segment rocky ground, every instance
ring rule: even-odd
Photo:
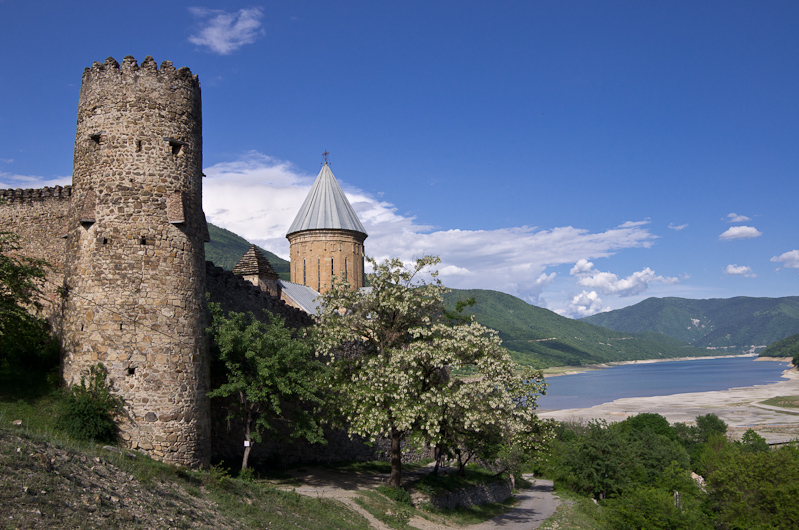
[[[240,526],[220,514],[212,502],[202,498],[202,483],[187,489],[173,483],[143,482],[119,467],[115,462],[136,456],[101,449],[93,456],[33,440],[5,431],[0,431],[0,528],[16,529],[55,528],[85,529],[182,528],[235,529]]]

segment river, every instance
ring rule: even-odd
[[[544,410],[583,408],[590,407],[622,398],[667,395],[691,392],[702,392],[774,383],[782,380],[782,372],[788,368],[787,361],[755,361],[756,357],[744,356],[740,357],[702,358],[689,360],[660,362],[646,362],[614,366],[599,370],[547,378],[548,385],[547,395],[539,397],[538,408]]]

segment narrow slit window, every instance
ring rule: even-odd
[[[141,236],[140,239],[140,245],[146,245],[147,243],[147,241],[146,236]]]
[[[136,140],[135,145],[135,152],[141,152],[142,150],[142,141],[140,140]]]
[[[303,259],[303,285],[307,285],[306,276],[306,261],[307,260]]]
[[[348,277],[348,258],[345,258],[344,261],[344,269],[343,274],[344,276],[344,280],[347,281]]]
[[[321,292],[321,269],[320,258],[318,258],[317,263],[317,292]]]

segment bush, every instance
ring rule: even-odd
[[[82,375],[80,383],[71,387],[65,392],[57,414],[56,426],[72,437],[81,440],[114,443],[117,437],[117,430],[116,417],[122,413],[124,402],[122,398],[111,393],[107,383],[107,373],[102,363],[90,367],[88,374]],[[86,380],[88,375],[88,385]]]
[[[404,504],[411,505],[411,498],[409,493],[404,489],[400,487],[390,486],[379,486],[377,489],[378,492],[395,501],[399,503]]]

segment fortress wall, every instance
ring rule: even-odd
[[[51,266],[42,289],[42,314],[51,324],[56,332],[60,327],[61,299],[57,291],[63,284],[66,242],[64,237],[70,206],[71,186],[47,188],[39,189],[0,189],[0,231],[10,231],[20,236],[21,254],[27,257],[46,260]]]
[[[300,327],[312,325],[314,320],[308,314],[301,310],[289,305],[284,301],[272,295],[238,275],[215,266],[212,262],[206,262],[206,288],[212,302],[219,303],[224,312],[252,312],[258,317],[262,315],[264,310],[281,315],[289,327]]]

